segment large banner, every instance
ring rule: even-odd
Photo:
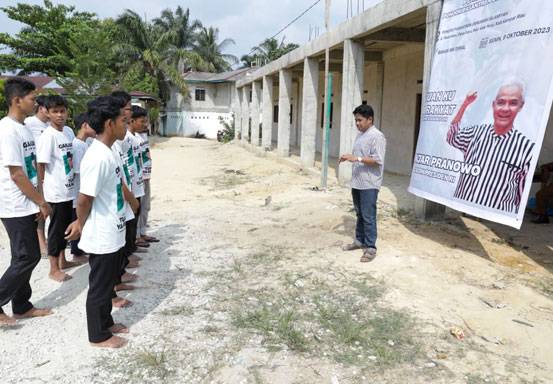
[[[551,107],[553,92],[553,0],[444,0],[429,83],[424,96],[420,131],[409,191],[421,197],[479,217],[520,228]]]

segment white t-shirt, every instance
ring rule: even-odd
[[[123,170],[123,180],[126,187],[130,189],[131,181],[129,172],[126,163],[124,162],[125,154],[123,150],[123,146],[124,142],[120,140],[116,140],[112,146],[112,150],[116,157],[118,164]],[[135,217],[131,207],[129,203],[125,201],[126,208],[125,209],[126,221],[130,221]]]
[[[74,131],[69,127],[64,125],[63,132],[71,142],[72,141],[76,138]]]
[[[139,135],[142,140],[142,150],[143,172],[143,179],[148,181],[151,177],[152,163],[149,143],[149,138],[147,133],[140,133]]]
[[[37,149],[37,163],[46,163],[43,185],[43,191],[46,201],[53,203],[64,202],[74,200],[76,193],[74,182],[73,157],[72,141],[68,139],[65,133],[61,132],[50,126],[42,133],[39,139]]]
[[[125,160],[127,164],[131,176],[132,184],[132,191],[135,197],[139,198],[145,195],[144,190],[142,171],[142,167],[140,149],[140,143],[136,139],[134,134],[127,130],[124,140],[127,144],[126,148],[126,155]]]
[[[87,143],[77,138],[72,140],[73,152],[73,168],[75,176],[74,175],[75,193],[75,198],[73,201],[73,208],[76,208],[76,205],[78,196],[78,192],[80,188],[80,164],[83,157],[88,148]]]
[[[79,248],[88,253],[100,255],[116,252],[124,246],[126,222],[125,217],[125,203],[122,188],[123,178],[123,171],[119,165],[114,152],[99,140],[94,141],[84,156],[81,163],[81,180],[80,193],[94,197],[91,210],[83,228],[79,244]]]
[[[38,139],[44,130],[49,126],[49,122],[42,122],[36,115],[28,117],[24,120],[24,124],[29,128],[34,138],[36,144],[37,141],[38,143]]]
[[[17,185],[12,181],[8,166],[17,166],[22,167],[25,173],[33,185],[37,187],[36,153],[33,135],[29,129],[24,125],[19,123],[8,117],[4,117],[0,122],[0,218],[7,218],[22,217],[38,213],[39,211],[38,206],[23,194]]]

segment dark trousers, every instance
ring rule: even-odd
[[[121,250],[110,254],[89,254],[89,261],[90,268],[89,281],[89,288],[86,303],[86,311],[89,341],[93,343],[98,343],[109,339],[112,335],[109,328],[114,325],[113,319],[111,315],[112,307],[112,295],[114,291],[114,285],[115,277],[118,272],[118,266]]]
[[[357,189],[352,189],[352,194],[353,202],[357,217],[356,230],[356,238],[364,247],[376,249],[377,231],[377,224],[376,220],[378,189],[359,190]]]
[[[33,270],[40,260],[41,256],[37,233],[37,228],[36,215],[14,218],[3,218],[2,221],[10,240],[11,256],[11,264],[0,279],[0,313],[4,313],[1,307],[11,301],[12,305],[12,310],[14,314],[23,314],[33,308],[33,306],[30,301],[32,290],[29,282]]]
[[[81,250],[78,246],[80,239],[76,239],[78,240],[74,240],[70,241],[71,249],[71,253],[75,256],[82,256],[86,253],[85,252]],[[72,221],[74,221],[77,219],[76,210],[77,209],[73,209],[72,212]]]
[[[48,255],[51,256],[58,257],[61,251],[65,249],[67,245],[67,240],[65,240],[65,232],[71,223],[73,210],[72,205],[72,201],[65,201],[67,202],[54,203],[50,203],[52,209],[52,213],[50,217],[50,222],[48,230]]]

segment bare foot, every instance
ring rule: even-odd
[[[60,270],[57,271],[49,273],[50,280],[51,279],[58,282],[63,282],[71,279],[73,277],[65,273]]]
[[[124,325],[120,323],[117,323],[115,324],[109,328],[110,331],[115,334],[122,333],[129,333],[129,328],[128,328]]]
[[[115,285],[115,291],[119,291],[132,290],[136,289],[136,287],[132,285],[123,283]]]
[[[133,268],[137,268],[141,265],[138,262],[129,260],[129,263],[126,268],[133,269]]]
[[[102,342],[96,343],[89,343],[93,346],[101,348],[120,348],[126,345],[127,344],[127,340],[118,336],[112,336],[112,337]]]
[[[129,261],[132,261],[137,262],[142,261],[142,258],[138,256],[133,254],[128,257]]]
[[[47,308],[42,309],[33,307],[28,311],[22,314],[14,314],[14,318],[17,319],[24,319],[29,318],[42,317],[47,316],[53,314],[53,312],[51,309]]]
[[[16,324],[16,320],[13,318],[3,313],[1,314],[0,315],[0,326],[4,325],[11,326]]]
[[[147,253],[148,251],[146,249],[138,248],[133,252],[136,253]]]
[[[120,297],[117,297],[112,299],[112,306],[118,308],[125,308],[130,307],[134,304],[131,301]]]
[[[128,283],[136,281],[139,277],[138,275],[125,272],[121,277],[121,282],[124,283]]]

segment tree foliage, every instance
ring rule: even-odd
[[[266,39],[260,44],[252,48],[252,54],[241,56],[241,60],[244,66],[249,67],[254,63],[257,65],[264,65],[269,62],[273,61],[293,50],[299,47],[299,45],[294,43],[285,43],[285,37],[280,42],[275,38],[270,38]]]

